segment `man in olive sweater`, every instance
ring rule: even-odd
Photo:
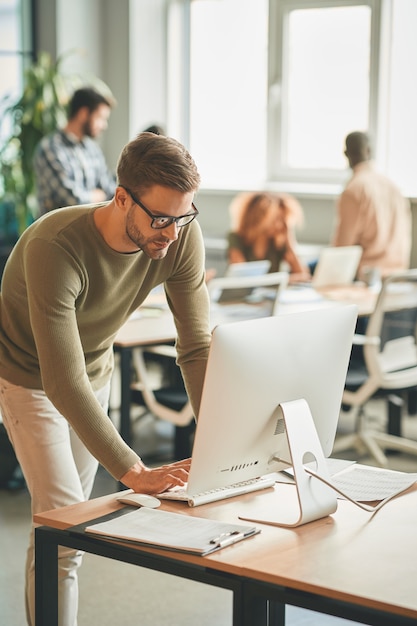
[[[182,145],[173,139],[143,132],[123,149],[117,167],[118,185],[112,200],[98,205],[70,207],[53,211],[39,219],[23,233],[7,262],[2,283],[0,306],[0,407],[5,425],[16,452],[32,498],[32,513],[80,502],[89,497],[99,461],[118,481],[138,492],[156,493],[187,481],[190,460],[152,469],[147,468],[138,456],[122,439],[107,415],[110,381],[113,365],[113,341],[118,330],[154,287],[163,283],[176,324],[178,360],[195,415],[198,411],[211,336],[209,322],[209,300],[205,284],[204,247],[193,199],[200,180],[194,161]],[[62,548],[59,561],[59,626],[75,626],[77,622],[77,570],[82,554]],[[26,599],[28,625],[34,626],[34,559],[32,534],[27,560]]]

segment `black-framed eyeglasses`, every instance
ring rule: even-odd
[[[168,227],[174,223],[176,223],[179,228],[187,225],[196,218],[199,213],[193,202],[192,207],[194,212],[177,217],[164,215],[156,215],[150,212],[147,208],[130,190],[125,187],[122,187],[128,192],[135,204],[137,204],[151,219],[151,228],[156,229],[163,229]]]

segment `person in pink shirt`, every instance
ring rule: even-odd
[[[377,171],[371,158],[371,147],[368,133],[356,131],[349,134],[345,140],[345,154],[353,173],[337,203],[337,222],[332,241],[333,246],[361,245],[363,251],[358,272],[359,277],[370,270],[376,270],[382,278],[394,272],[409,268],[411,247],[411,213],[409,200],[404,198],[397,186],[386,177]]]

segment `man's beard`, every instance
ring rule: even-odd
[[[126,222],[126,234],[130,241],[134,243],[137,248],[142,250],[148,257],[154,260],[162,259],[166,256],[169,246],[172,242],[171,240],[156,231],[157,234],[151,238],[145,238],[134,222],[133,216],[135,211],[134,211],[133,206],[128,212]]]

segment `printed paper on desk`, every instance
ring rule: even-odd
[[[240,524],[234,524],[219,522],[212,520],[159,510],[147,508],[142,508],[108,521],[95,524],[86,528],[86,532],[101,535],[111,539],[123,540],[159,548],[192,553],[204,556],[225,547],[229,546],[260,532],[256,527]]]
[[[411,487],[417,480],[417,473],[408,473],[370,466],[356,464],[332,476],[332,483],[351,498],[359,502],[367,502],[388,500],[405,491]]]

